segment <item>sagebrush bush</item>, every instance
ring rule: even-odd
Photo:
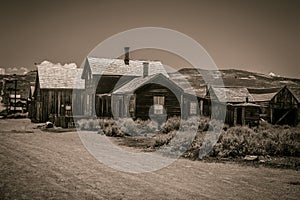
[[[268,126],[267,130],[265,125],[252,129],[245,127],[232,127],[228,129],[228,131],[222,133],[217,144],[214,149],[214,155],[225,157],[235,157],[249,155],[267,155],[290,156],[299,156],[300,150],[300,133],[294,129],[287,128],[287,126]]]
[[[166,122],[161,125],[161,131],[164,133],[168,133],[172,131],[178,130],[180,126],[181,120],[181,118],[176,116],[169,118]]]

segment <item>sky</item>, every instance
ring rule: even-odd
[[[188,35],[202,45],[213,59],[219,69],[240,69],[268,74],[272,72],[283,76],[300,78],[300,22],[299,1],[285,0],[278,1],[274,0],[209,0],[205,1],[197,0],[174,1],[170,0],[122,0],[118,1],[112,0],[88,0],[84,1],[70,0],[0,0],[0,67],[10,69],[25,67],[32,71],[35,67],[33,63],[39,63],[46,60],[56,63],[67,63],[74,62],[79,66],[95,46],[110,36],[133,28],[146,27],[162,27],[172,29]],[[186,62],[167,52],[147,51],[132,52],[131,59],[143,59],[160,60],[164,63],[179,68],[189,66]]]

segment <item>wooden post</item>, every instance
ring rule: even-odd
[[[203,113],[203,100],[201,98],[200,103],[200,114],[202,117]]]
[[[109,103],[108,96],[105,96],[106,106],[106,112],[108,115],[109,111]]]
[[[101,113],[100,111],[102,117],[104,113],[104,101],[102,96],[100,97],[101,101]]]
[[[242,107],[242,125],[244,126],[246,124],[245,121],[246,123],[245,118],[245,107]]]
[[[273,123],[273,108],[271,106],[270,111],[270,122]]]
[[[237,124],[237,109],[238,108],[234,107],[234,121],[233,119],[234,123],[233,123],[235,127]]]
[[[184,99],[182,93],[180,96],[180,105],[182,113],[181,114],[184,119],[185,119],[185,111],[186,113],[184,105]]]
[[[61,95],[60,94],[62,93],[58,92],[58,101],[57,110],[58,108],[57,112],[58,116],[60,116],[61,102]]]

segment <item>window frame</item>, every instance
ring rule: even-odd
[[[153,96],[153,114],[159,115],[164,114],[165,114],[164,111],[165,100],[165,96]]]
[[[189,111],[190,115],[196,115],[197,113],[197,102],[193,101],[192,102],[191,100],[190,105]]]

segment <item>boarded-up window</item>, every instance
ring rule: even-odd
[[[154,114],[163,114],[164,107],[164,103],[165,99],[164,96],[154,96],[153,100],[154,102]]]
[[[190,114],[197,114],[197,103],[195,102],[190,102]]]

